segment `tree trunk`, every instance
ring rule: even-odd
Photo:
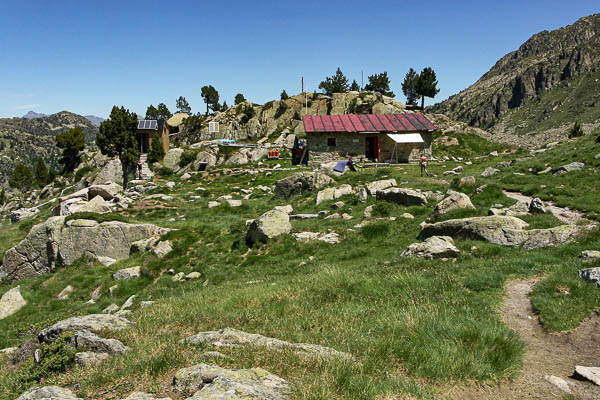
[[[126,190],[127,190],[128,183],[128,179],[129,165],[121,161],[122,165],[123,177],[123,189]]]
[[[424,97],[426,96],[422,95],[421,108],[422,112],[424,109]]]

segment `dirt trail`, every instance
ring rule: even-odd
[[[528,295],[540,278],[533,278],[525,280],[514,280],[507,283],[507,297],[501,309],[505,324],[519,334],[525,343],[525,356],[523,370],[516,380],[493,386],[486,385],[456,386],[447,391],[446,396],[451,399],[464,399],[468,400],[483,399],[505,400],[512,399],[555,399],[567,394],[546,380],[545,376],[554,376],[566,380],[574,398],[585,400],[600,399],[600,387],[588,382],[571,379],[575,365],[600,366],[600,317],[586,319],[575,331],[559,333],[545,333],[532,308]]]
[[[575,224],[579,222],[585,221],[589,223],[593,223],[593,222],[584,218],[582,214],[576,211],[572,210],[568,208],[555,206],[550,202],[544,202],[544,205],[547,211],[551,212],[554,216],[562,222],[568,224]],[[533,198],[518,192],[513,192],[504,190],[504,194],[508,197],[515,200],[530,203]]]

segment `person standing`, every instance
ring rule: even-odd
[[[139,159],[137,165],[138,179],[142,180],[142,168],[143,168],[141,159]]]
[[[420,164],[421,176],[423,176],[424,171],[427,177],[428,176],[429,176],[427,169],[427,157],[423,154],[421,154],[420,157]]]

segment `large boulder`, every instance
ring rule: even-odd
[[[179,163],[184,152],[184,150],[179,148],[175,148],[169,150],[165,155],[161,164],[166,168],[173,170],[179,169]]]
[[[411,244],[405,251],[401,253],[401,256],[406,257],[412,257],[428,259],[441,258],[452,258],[458,256],[460,252],[458,248],[455,247],[452,238],[447,236],[433,236],[428,238],[423,242]]]
[[[93,185],[99,184],[103,184],[109,181],[116,183],[122,183],[123,172],[121,163],[119,159],[114,159],[107,162],[102,168],[96,176],[92,182]]]
[[[481,240],[496,244],[513,247],[520,246],[526,249],[530,249],[546,247],[554,247],[573,240],[577,238],[583,229],[576,225],[562,225],[553,228],[526,230],[529,224],[515,217],[494,215],[485,217],[476,217],[450,220],[429,224],[424,224],[418,237],[421,241],[432,236],[449,236],[455,239],[466,239]]]
[[[290,387],[287,381],[260,368],[244,369],[230,369],[204,364],[199,364],[192,367],[180,369],[176,373],[173,379],[173,389],[186,395],[196,394],[188,399],[192,400],[211,399],[217,399],[246,400],[255,399],[284,400],[290,398]]]
[[[275,185],[275,194],[280,197],[288,198],[305,193],[305,192],[317,190],[327,186],[333,181],[330,177],[319,172],[300,172],[277,181]]]
[[[70,210],[71,214],[76,213],[89,212],[102,214],[100,213],[107,213],[112,211],[111,206],[99,195],[96,196],[89,201],[78,204]]]
[[[80,398],[75,396],[70,390],[56,386],[45,386],[41,387],[34,387],[29,389],[19,396],[16,400],[83,400]]]
[[[553,170],[552,171],[553,174],[559,175],[570,172],[579,170],[584,169],[585,165],[584,163],[580,162],[572,162],[574,163],[567,164],[559,167]]]
[[[379,202],[381,200],[395,203],[406,206],[419,205],[427,205],[427,200],[426,196],[421,193],[411,189],[397,188],[388,188],[390,189],[377,190],[376,194],[376,198]]]
[[[118,316],[107,314],[92,314],[80,317],[73,317],[60,321],[49,327],[39,332],[38,337],[40,342],[52,343],[55,340],[64,332],[69,331],[77,332],[78,331],[84,331],[97,332],[107,330],[121,330],[131,326],[132,323],[126,319]]]
[[[317,193],[316,204],[318,205],[324,201],[337,199],[345,195],[348,195],[352,193],[352,188],[349,184],[344,184],[339,187],[335,188],[327,188],[322,190]]]
[[[46,222],[33,226],[27,236],[17,245],[6,252],[0,270],[0,280],[16,281],[28,277],[36,276],[54,270],[57,262],[68,266],[83,256],[87,256],[95,258],[104,257],[120,260],[128,258],[133,243],[139,240],[161,236],[170,230],[150,224],[132,224],[115,221],[104,222],[100,223],[92,220],[70,220],[65,225],[65,217],[51,217]]]
[[[104,200],[109,201],[113,199],[116,196],[123,191],[122,186],[115,183],[109,182],[109,183],[98,185],[93,185],[88,188],[88,192],[87,196],[88,200],[92,199],[97,196],[101,196]]]
[[[393,187],[397,186],[396,180],[394,179],[387,179],[385,180],[380,180],[371,182],[367,184],[366,189],[369,194],[373,196],[375,196],[377,191],[380,190],[384,190]]]
[[[591,268],[579,270],[578,273],[579,277],[580,277],[585,280],[589,281],[596,284],[598,286],[600,286],[600,267],[594,267],[596,268]]]
[[[289,221],[289,214],[285,211],[281,209],[273,209],[263,214],[251,223],[247,232],[246,239],[247,243],[251,245],[257,242],[261,242],[265,243],[269,240],[291,231],[291,225]]]
[[[125,346],[123,343],[116,339],[108,339],[102,338],[91,332],[87,331],[77,331],[73,336],[72,341],[76,349],[83,348],[97,353],[110,354],[122,354],[129,351],[129,347]],[[111,317],[120,318],[120,317],[110,315]]]
[[[1,320],[19,311],[22,307],[26,305],[26,301],[22,296],[20,292],[20,287],[18,286],[11,289],[4,293],[0,299],[0,320]]]
[[[458,192],[452,192],[450,195],[439,202],[434,209],[432,216],[435,218],[446,214],[452,211],[460,209],[475,209],[468,195]]]

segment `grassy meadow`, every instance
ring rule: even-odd
[[[582,250],[600,249],[600,232],[596,229],[579,241],[556,248],[526,250],[473,241],[455,241],[462,254],[455,259],[431,261],[399,257],[401,252],[416,239],[420,224],[431,215],[435,201],[424,207],[404,207],[392,204],[379,205],[375,210],[380,219],[358,228],[365,207],[376,203],[374,197],[361,204],[353,194],[342,198],[344,208],[333,211],[329,201],[316,206],[316,191],[287,201],[258,190],[238,208],[224,204],[208,210],[207,202],[229,193],[240,199],[240,189],[273,184],[293,171],[279,171],[269,175],[226,175],[217,167],[207,179],[197,175],[185,182],[174,176],[155,178],[160,187],[151,193],[165,193],[175,197],[168,202],[142,200],[118,214],[132,222],[143,222],[178,229],[166,235],[175,248],[162,259],[142,253],[108,267],[84,260],[50,274],[18,282],[28,304],[16,314],[0,321],[0,348],[15,346],[33,337],[41,329],[69,316],[99,313],[112,302],[120,306],[133,293],[138,297],[129,317],[136,325],[126,331],[105,333],[132,348],[130,352],[87,368],[72,367],[67,373],[47,376],[45,383],[69,387],[81,397],[118,399],[137,389],[178,399],[169,386],[176,370],[199,363],[201,354],[210,348],[179,343],[182,338],[200,332],[229,327],[293,342],[321,344],[354,355],[354,361],[310,360],[288,351],[274,351],[250,346],[218,349],[230,358],[208,361],[219,366],[241,368],[261,367],[291,382],[294,399],[435,399],[442,385],[461,383],[494,383],[518,376],[526,349],[519,336],[504,325],[498,308],[503,299],[506,280],[534,276],[544,277],[532,294],[532,302],[548,332],[569,330],[600,309],[600,289],[576,277],[583,265],[577,257]],[[418,164],[405,164],[383,168],[367,168],[336,178],[336,185],[347,183],[354,187],[379,179],[395,178],[399,186],[445,192],[456,187],[453,177],[442,173],[463,164],[462,176],[476,176],[477,186],[460,189],[470,195],[476,210],[452,212],[443,219],[485,215],[493,204],[511,205],[515,201],[504,196],[502,189],[516,190],[580,210],[590,219],[600,220],[600,182],[598,178],[600,145],[591,135],[532,156],[520,150],[492,144],[474,136],[457,134],[460,145],[440,148],[438,155],[454,155],[471,159],[471,166],[456,162],[431,162],[430,171],[436,177],[420,177]],[[316,219],[292,221],[292,231],[338,232],[341,243],[298,242],[289,234],[266,244],[248,248],[245,242],[246,222],[279,205],[292,204],[295,213],[337,212],[350,214],[354,219]],[[9,365],[0,370],[0,398],[15,398],[33,383],[20,380],[20,369]],[[32,223],[27,221],[14,225],[5,222],[0,225],[0,255],[24,237]],[[586,162],[586,169],[561,176],[534,173],[547,164],[554,167],[574,161]],[[118,269],[142,265],[142,278],[115,282],[111,276]],[[561,224],[552,215],[531,215],[524,218],[533,227],[545,228]],[[171,268],[178,272],[200,271],[201,279],[174,283],[166,271]],[[479,177],[484,168],[518,158],[517,163],[488,178]],[[69,284],[75,288],[68,300],[57,300],[58,293]],[[87,304],[91,292],[100,287],[102,295],[94,304]],[[152,307],[138,308],[138,302],[148,300],[157,301]],[[35,218],[38,222],[49,216],[49,206]],[[163,184],[170,179],[178,184],[171,192]],[[498,158],[486,156],[493,149],[502,153]],[[13,286],[0,285],[0,295]],[[107,291],[114,284],[119,286],[110,296]],[[415,219],[399,217],[408,211]],[[484,184],[488,186],[478,193],[474,189]],[[290,161],[279,161],[285,168]]]

